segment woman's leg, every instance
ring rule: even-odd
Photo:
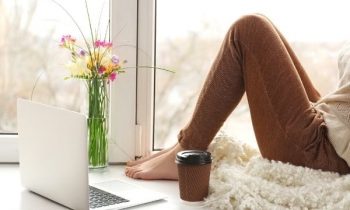
[[[319,93],[313,85],[311,81],[305,71],[294,52],[291,48],[289,44],[284,37],[279,31],[267,17],[261,14],[256,14],[256,16],[260,16],[264,19],[269,21],[281,39],[292,61],[294,66],[297,71],[307,95],[309,100],[312,102],[315,102],[320,99],[320,95]],[[158,156],[168,151],[174,147],[172,147],[166,149],[147,157],[135,161],[131,161],[126,164],[129,166],[133,166],[144,162],[150,159]],[[195,110],[200,110],[203,108],[200,108],[203,100],[198,100],[197,107],[199,107]],[[204,90],[205,88],[201,91],[201,99],[206,98],[204,95],[206,95]],[[207,80],[211,80],[209,75]],[[230,108],[227,113],[231,113]],[[209,82],[208,83],[207,81],[205,86],[207,86]],[[197,113],[199,112],[203,112],[201,111],[197,111]],[[192,118],[195,118],[195,114],[193,115],[194,117]],[[218,131],[214,131],[215,134]],[[234,107],[236,106],[233,103]],[[181,135],[178,136],[181,138]],[[226,119],[226,117],[223,118]],[[236,94],[239,95],[241,94]]]
[[[240,99],[243,88],[247,94],[254,129],[261,154],[266,158],[319,169],[348,173],[350,170],[345,161],[338,156],[327,138],[327,130],[322,115],[310,106],[310,101],[315,102],[321,97],[312,84],[297,58],[284,38],[267,18],[260,15],[250,15],[242,18],[233,25],[226,36],[223,46],[215,62],[201,94],[194,114],[189,124],[180,132],[179,139],[181,146],[186,149],[205,149],[209,144],[224,121],[229,115]]]
[[[321,97],[320,93],[317,90],[312,83],[306,72],[304,68],[301,64],[299,60],[285,38],[274,24],[265,16],[261,14],[257,14],[255,15],[260,16],[271,23],[271,24],[274,28],[278,34],[287,50],[290,57],[295,67],[302,82],[304,88],[307,94],[308,98],[311,102],[315,102],[319,100]]]
[[[196,109],[191,120],[187,126],[180,132],[179,137],[181,144],[184,148],[195,148],[205,149],[211,141],[227,117],[238,103],[244,91],[247,91],[248,100],[251,108],[252,104],[259,109],[260,106],[269,106],[269,103],[265,104],[259,103],[255,98],[275,99],[271,104],[276,104],[281,111],[274,116],[271,116],[262,121],[254,118],[251,120],[264,124],[268,124],[273,121],[275,122],[287,118],[291,115],[295,116],[300,115],[304,117],[301,110],[312,109],[308,101],[317,101],[320,97],[291,48],[285,39],[269,20],[265,17],[261,15],[252,15],[244,17],[237,21],[227,34],[221,50],[212,68],[199,98]],[[289,102],[289,98],[282,95],[284,92],[291,96],[296,96],[298,100]],[[294,105],[299,108],[292,113],[288,112],[289,106]],[[256,76],[265,79],[264,83],[260,83],[256,80]],[[286,98],[284,103],[278,104],[281,98]],[[268,88],[269,94],[264,94],[266,88]],[[276,133],[285,134],[282,130]],[[285,126],[287,126],[287,121],[284,121]],[[197,141],[192,139],[201,139]],[[256,97],[252,95],[259,95]]]
[[[260,150],[263,156],[267,158],[317,168],[336,171],[343,162],[335,157],[335,153],[325,136],[323,118],[310,105],[309,100],[314,101],[320,97],[317,91],[309,93],[303,83],[308,83],[308,78],[299,74],[304,72],[297,69],[297,60],[287,44],[286,46],[283,39],[267,19],[258,15],[250,15],[242,18],[233,25],[227,34],[221,49],[214,63],[199,97],[192,119],[186,127],[179,134],[179,144],[173,149],[155,158],[134,167],[126,168],[126,175],[135,178],[154,179],[167,178],[176,179],[177,173],[174,159],[176,152],[182,149],[206,149],[209,144],[230,113],[237,105],[245,90],[247,94],[255,132]],[[326,156],[332,156],[332,167]],[[324,151],[325,157],[317,151]],[[310,81],[309,89],[314,90]]]

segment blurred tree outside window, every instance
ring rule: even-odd
[[[82,40],[82,37],[72,21],[58,6],[51,1],[43,0],[0,0],[0,94],[0,133],[17,133],[16,110],[16,101],[18,97],[61,107],[72,110],[79,111],[85,98],[81,93],[82,83],[77,80],[63,80],[67,73],[65,66],[70,58],[66,51],[59,48],[58,44],[62,35],[70,34],[78,40]],[[86,14],[84,1],[80,0],[60,0],[60,4],[67,9],[76,20],[84,32],[88,32],[88,23]],[[97,22],[101,17],[101,23],[106,23],[109,17],[108,0],[104,0],[96,1],[88,0],[92,18],[95,17],[95,26],[97,26]],[[101,24],[101,28],[106,26]]]
[[[177,133],[184,127],[191,117],[198,95],[227,30],[233,22],[243,15],[254,13],[261,13],[270,18],[290,43],[317,89],[324,95],[335,89],[337,82],[337,60],[338,52],[345,42],[350,40],[350,27],[347,27],[350,14],[347,10],[350,3],[344,0],[326,1],[320,1],[312,0],[308,1],[294,0],[283,1],[273,0],[262,1],[258,0],[225,0],[215,1],[209,0],[193,1],[180,0],[176,1],[157,1],[156,65],[177,70],[175,74],[168,74],[157,70],[156,77],[155,106],[155,128],[154,149],[160,149],[172,145],[177,141]],[[250,117],[248,104],[245,96],[239,105],[233,112],[222,128],[225,133],[257,147]]]

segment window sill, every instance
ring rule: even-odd
[[[143,209],[161,210],[165,209],[182,210],[189,210],[200,209],[204,210],[207,208],[202,208],[187,204],[181,201],[179,197],[178,182],[176,181],[152,181],[136,180],[129,178],[124,175],[124,165],[112,165],[105,169],[93,170],[89,174],[90,183],[102,182],[108,180],[117,179],[134,184],[138,185],[142,187],[157,191],[168,196],[166,200],[159,201],[135,207],[131,208],[136,210]],[[35,209],[58,210],[66,210],[66,208],[49,200],[35,194],[22,187],[20,180],[20,174],[18,164],[0,164],[0,172],[1,176],[0,183],[0,196],[6,198],[1,204],[1,209],[11,209],[16,210]]]

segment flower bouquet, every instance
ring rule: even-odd
[[[109,119],[108,121],[110,99],[109,95],[110,83],[116,80],[118,74],[123,73],[122,64],[126,61],[121,61],[117,55],[112,54],[112,43],[106,40],[108,26],[106,30],[105,36],[103,39],[99,38],[97,33],[93,35],[89,13],[86,0],[85,2],[91,31],[91,41],[88,41],[82,32],[79,26],[71,16],[72,19],[80,31],[85,43],[85,48],[78,45],[75,38],[70,35],[63,35],[60,41],[60,47],[67,49],[71,55],[71,60],[66,66],[69,71],[69,75],[65,79],[73,78],[82,80],[86,83],[87,90],[88,114],[87,112],[88,138],[88,148],[89,168],[95,168],[106,167],[108,164],[108,159]],[[68,15],[71,15],[59,4],[64,9]]]
[[[95,168],[106,167],[108,164],[108,133],[109,128],[108,115],[110,101],[109,100],[109,95],[110,83],[116,80],[118,74],[123,73],[125,69],[132,67],[123,67],[126,61],[121,61],[117,55],[112,54],[112,42],[107,41],[107,37],[109,26],[108,22],[103,39],[99,34],[99,28],[93,33],[87,1],[85,0],[85,6],[89,23],[90,31],[90,39],[88,40],[75,20],[69,12],[59,3],[55,0],[51,0],[55,3],[70,17],[80,32],[83,39],[84,47],[77,44],[76,39],[70,35],[63,35],[59,45],[69,51],[71,55],[71,59],[67,66],[70,74],[65,79],[82,79],[86,84],[88,95],[88,118],[87,122],[88,128],[88,144],[89,166],[91,168]],[[163,68],[148,66],[137,66],[139,67],[164,70],[169,72],[173,72],[175,71]]]

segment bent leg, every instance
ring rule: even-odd
[[[184,149],[206,149],[228,116],[240,101],[244,92],[247,92],[248,100],[255,132],[260,150],[263,156],[267,158],[327,170],[338,171],[342,167],[347,170],[342,161],[336,154],[326,138],[324,122],[322,116],[312,108],[309,102],[318,100],[319,94],[313,87],[302,67],[298,68],[298,61],[288,45],[284,44],[284,39],[267,19],[257,15],[244,16],[234,24],[227,34],[220,51],[210,71],[199,97],[193,116],[189,123],[179,134],[179,144],[170,150],[141,164],[131,167],[127,167],[125,172],[127,176],[134,178],[149,179],[177,179],[177,173],[174,161],[177,152]]]
[[[315,118],[315,114],[312,111],[308,97],[296,67],[281,37],[272,24],[263,17],[256,15],[250,15],[242,18],[231,28],[231,32],[234,45],[229,46],[240,51],[242,55],[242,71],[253,124],[259,148],[263,156],[270,159],[279,160],[286,162],[290,162],[297,165],[304,165],[305,157],[303,157],[302,148],[309,143],[300,139],[301,136],[315,129],[314,124],[320,124],[323,122],[321,118]],[[293,135],[297,133],[299,136]]]
[[[246,88],[247,82],[253,82],[255,80],[247,81],[243,72],[252,70],[244,70],[249,63],[255,63],[255,58],[249,55],[258,53],[262,60],[270,61],[267,65],[263,64],[256,64],[259,68],[268,69],[274,74],[275,69],[281,68],[285,64],[287,69],[293,69],[290,71],[286,70],[286,74],[293,74],[296,83],[293,83],[294,87],[288,87],[292,91],[296,90],[295,95],[300,95],[304,102],[303,107],[310,108],[309,101],[317,101],[320,97],[291,48],[285,39],[266,18],[260,15],[254,15],[250,16],[246,16],[237,21],[229,31],[226,36],[219,53],[210,71],[199,97],[195,110],[191,119],[187,126],[180,131],[178,138],[183,148],[192,149],[206,149],[209,144],[227,118],[240,101]],[[239,42],[241,32],[247,42],[256,43],[256,49],[247,49]],[[278,41],[274,46],[260,41],[267,41],[272,38],[274,42]],[[266,49],[260,48],[260,45],[265,45]],[[282,85],[288,86],[288,83],[281,82]],[[280,62],[278,56],[284,59]],[[280,53],[277,57],[273,53]],[[279,49],[282,53],[275,51]],[[272,33],[265,33],[266,30]],[[262,90],[257,90],[258,93]]]
[[[292,50],[284,38],[276,29],[269,20],[260,15],[250,15],[242,18],[233,25],[227,34],[221,49],[214,63],[199,97],[195,111],[190,122],[179,134],[179,142],[184,149],[206,149],[209,144],[228,116],[239,102],[245,90],[246,91],[250,108],[254,129],[260,150],[263,156],[270,159],[316,168],[335,171],[339,170],[339,166],[333,166],[329,162],[344,164],[337,156],[321,128],[324,127],[324,121],[320,113],[316,112],[310,105],[310,101],[317,101],[320,97]],[[325,153],[323,157],[319,155],[320,148],[324,148]],[[319,149],[310,149],[310,144]],[[318,158],[309,158],[313,156]]]
[[[251,15],[243,18],[233,27],[234,41],[243,53],[243,63],[242,67],[244,82],[250,108],[254,129],[260,150],[263,156],[269,159],[277,160],[307,167],[343,173],[347,173],[350,171],[345,161],[338,156],[329,141],[327,135],[327,129],[321,114],[310,106],[310,101],[315,101],[319,99],[319,95],[308,78],[288,44],[268,19],[257,15]],[[243,27],[246,30],[238,30]],[[255,37],[247,37],[252,34]]]

